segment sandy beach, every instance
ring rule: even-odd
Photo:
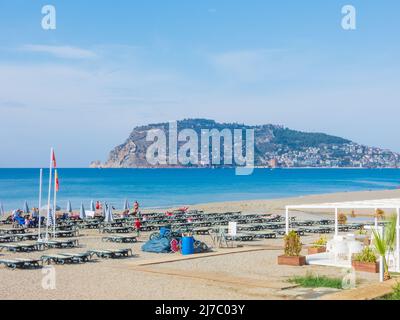
[[[326,275],[337,276],[346,272],[337,268],[316,266],[295,267],[278,266],[276,262],[277,256],[282,254],[282,238],[258,240],[242,244],[237,248],[213,248],[213,253],[198,255],[189,259],[177,254],[155,254],[142,252],[140,248],[144,242],[148,240],[149,232],[141,233],[138,244],[115,244],[100,241],[103,235],[97,230],[81,230],[79,238],[81,248],[67,250],[71,252],[82,252],[88,249],[123,248],[132,248],[135,257],[117,260],[95,260],[86,264],[68,265],[57,265],[50,270],[10,270],[0,266],[0,299],[130,299],[134,300],[149,299],[311,299],[329,293],[328,289],[320,291],[295,288],[286,280],[295,275],[304,275],[308,272]],[[189,207],[211,213],[231,211],[240,211],[244,214],[257,213],[267,213],[282,214],[285,205],[342,201],[393,198],[400,197],[400,190],[390,190],[316,195],[282,199],[213,203],[196,205]],[[363,286],[378,280],[378,274],[357,273],[358,286]],[[44,253],[10,253],[4,250],[0,254],[0,259],[30,257],[39,257]],[[325,212],[295,212],[299,219],[319,219],[333,213]],[[46,288],[46,274],[51,271],[55,273],[55,289]],[[303,236],[301,241],[306,245],[312,242],[319,235]],[[212,242],[210,236],[195,236],[211,246]],[[52,249],[45,253],[55,253],[61,251]]]

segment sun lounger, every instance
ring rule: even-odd
[[[56,248],[60,249],[65,248],[74,248],[78,246],[79,246],[79,240],[77,239],[70,239],[66,240],[51,240],[47,242],[46,243],[45,245],[49,248]]]
[[[85,253],[59,253],[59,255],[65,256],[67,257],[71,257],[74,261],[75,259],[78,263],[82,263],[87,262],[90,260],[91,256],[92,255],[88,252],[83,252]]]
[[[29,244],[16,243],[14,244],[0,244],[0,250],[1,252],[4,248],[5,249],[12,252],[27,252],[38,251],[42,249],[41,244],[37,243]]]
[[[274,232],[256,232],[258,233],[254,233],[254,237],[257,239],[273,239],[277,238],[277,234]]]
[[[100,258],[112,258],[110,259],[125,257],[132,256],[133,254],[131,249],[107,249],[105,250],[91,250],[87,251],[91,254],[91,256],[95,255]]]
[[[13,242],[15,239],[13,235],[1,235],[0,238],[0,243]]]
[[[38,238],[38,234],[36,233],[22,233],[20,234],[14,234],[13,236],[16,241],[34,240],[37,240]]]
[[[129,233],[134,231],[134,228],[132,227],[104,227],[100,229],[99,228],[100,232],[107,233]]]
[[[21,269],[28,268],[39,268],[40,266],[39,264],[40,260],[32,259],[22,259],[18,258],[16,259],[2,259],[0,260],[0,264],[2,264],[12,269],[21,268]]]
[[[6,229],[0,229],[0,234],[6,235],[9,234],[9,235],[14,234],[18,234],[25,233],[26,229],[24,228],[8,228]]]
[[[78,236],[79,232],[78,230],[60,230],[55,232],[55,236],[58,238],[59,237],[66,238],[70,237],[74,237]]]
[[[193,233],[197,235],[209,235],[210,233],[210,228],[195,228],[194,230],[193,228]]]
[[[106,241],[120,243],[132,243],[137,242],[137,237],[135,236],[121,236],[113,235],[115,236],[110,236],[104,237],[103,236],[102,241]]]
[[[91,256],[90,253],[76,254],[72,253],[68,254],[61,253],[59,254],[52,254],[42,255],[41,260],[45,263],[49,264],[52,262],[56,264],[61,264],[61,265],[73,263],[78,263],[87,262]]]
[[[242,242],[253,241],[255,237],[253,234],[241,234],[239,233],[235,235],[226,235],[226,239],[230,241],[240,241]]]

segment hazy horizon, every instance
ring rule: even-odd
[[[86,168],[92,160],[106,160],[111,149],[124,142],[135,126],[188,118],[206,118],[221,122],[237,122],[251,125],[276,124],[300,131],[324,133],[345,138],[361,144],[400,152],[400,142],[397,138],[397,117],[400,113],[396,103],[400,98],[399,60],[400,46],[396,40],[400,26],[398,15],[400,3],[392,0],[369,2],[354,0],[349,3],[337,0],[326,2],[311,0],[304,3],[289,1],[249,1],[207,0],[199,2],[169,1],[104,1],[97,3],[55,0],[50,3],[57,9],[57,30],[45,30],[41,28],[43,1],[3,0],[0,5],[0,85],[1,149],[0,168],[47,167],[50,147],[55,147],[60,166],[68,168]],[[352,4],[357,9],[357,29],[349,31],[341,28],[342,6]]]

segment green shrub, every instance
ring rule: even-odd
[[[321,276],[315,275],[311,273],[307,273],[306,276],[296,276],[290,279],[289,278],[289,282],[294,283],[306,288],[319,288],[319,287],[342,289],[342,279],[338,278],[332,278],[325,276]]]
[[[365,247],[362,251],[361,253],[355,255],[354,257],[354,261],[369,263],[374,263],[378,260],[374,251],[371,247]]]
[[[327,238],[325,236],[321,236],[319,239],[313,242],[313,248],[316,248],[326,246],[327,242]]]
[[[398,282],[393,288],[393,292],[389,295],[384,297],[384,300],[400,300],[400,282]]]
[[[294,231],[290,231],[284,238],[284,254],[287,256],[299,256],[302,249],[302,245],[300,240],[300,236]]]

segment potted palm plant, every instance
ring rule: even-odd
[[[388,220],[388,222],[385,226],[385,232],[382,234],[377,231],[373,229],[374,240],[373,241],[375,247],[380,256],[383,261],[384,276],[384,280],[388,280],[392,277],[389,272],[389,267],[387,261],[386,256],[392,254],[394,250],[395,245],[396,233],[396,227],[397,215],[391,215]]]
[[[302,245],[300,240],[300,236],[294,231],[290,231],[284,238],[284,255],[278,256],[278,264],[280,265],[301,266],[305,265],[306,261],[305,256],[300,255],[302,249]]]
[[[352,265],[356,271],[369,272],[374,273],[378,273],[379,271],[379,263],[377,262],[377,258],[375,253],[373,249],[370,247],[365,247],[361,253],[355,255],[352,260]]]
[[[326,249],[327,239],[325,236],[321,236],[318,240],[314,241],[311,247],[308,248],[308,253],[309,255],[321,253],[326,252]]]

